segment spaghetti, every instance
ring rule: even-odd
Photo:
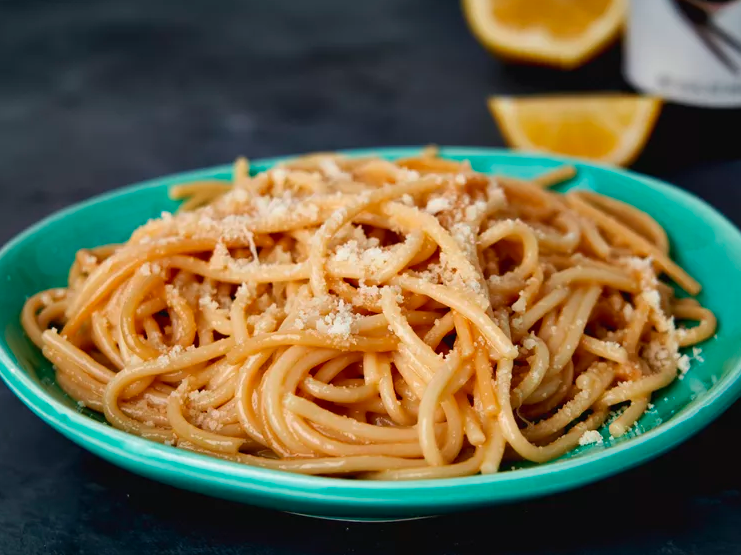
[[[617,407],[626,408],[608,427],[614,437],[626,433],[645,410],[652,394],[686,372],[689,361],[678,349],[704,340],[715,333],[715,316],[692,298],[675,299],[672,289],[657,278],[664,273],[692,296],[701,286],[670,259],[666,233],[651,217],[624,203],[586,191],[552,193],[547,187],[573,175],[572,167],[555,170],[530,182],[473,172],[469,163],[438,158],[432,151],[418,157],[391,161],[321,154],[303,157],[251,176],[244,158],[235,163],[233,183],[207,181],[173,187],[172,196],[187,199],[175,216],[167,213],[135,230],[128,243],[80,250],[69,273],[68,286],[39,293],[28,300],[22,312],[23,328],[55,368],[59,385],[81,405],[100,412],[114,427],[152,440],[246,464],[303,473],[392,480],[447,477],[497,472],[504,458],[544,462],[602,436],[596,431]],[[693,327],[675,327],[675,318],[700,322]]]

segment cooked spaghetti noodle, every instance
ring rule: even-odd
[[[498,472],[502,459],[550,460],[581,444],[601,439],[597,430],[618,406],[625,409],[608,427],[614,437],[627,432],[646,409],[652,393],[683,375],[690,361],[678,348],[699,343],[715,333],[715,316],[691,298],[675,299],[672,288],[657,279],[664,274],[693,296],[701,286],[670,259],[666,233],[651,217],[621,202],[586,191],[550,192],[547,187],[574,174],[570,167],[551,172],[531,182],[473,172],[469,163],[442,159],[427,151],[421,157],[392,161],[320,154],[297,159],[253,176],[243,158],[235,164],[233,183],[206,181],[174,187],[172,196],[187,199],[176,215],[167,214],[138,228],[127,243],[80,250],[70,271],[68,286],[39,293],[28,300],[21,315],[25,331],[55,368],[58,384],[81,405],[102,413],[114,427],[149,439],[247,464],[302,473],[392,480],[447,477]],[[675,319],[700,322],[692,327],[675,327]]]

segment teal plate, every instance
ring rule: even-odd
[[[604,444],[584,446],[544,465],[525,465],[493,475],[411,482],[370,482],[299,475],[241,465],[154,443],[119,431],[105,424],[99,416],[80,408],[56,386],[52,369],[20,329],[19,314],[26,298],[39,290],[63,285],[75,252],[80,248],[126,240],[135,227],[177,205],[166,196],[170,185],[196,179],[230,177],[231,166],[223,166],[159,179],[104,195],[57,213],[18,236],[0,251],[0,279],[3,287],[0,304],[0,374],[12,391],[37,415],[73,441],[110,462],[147,477],[193,491],[237,501],[308,515],[357,520],[374,520],[422,517],[540,496],[580,486],[633,467],[663,453],[702,429],[731,405],[741,393],[741,266],[741,235],[735,227],[704,202],[665,183],[625,171],[551,157],[520,154],[484,148],[444,148],[441,154],[452,159],[469,159],[476,171],[530,177],[568,161],[578,167],[578,176],[561,188],[587,188],[623,200],[653,215],[668,231],[675,259],[705,286],[699,300],[715,312],[720,323],[717,335],[702,346],[702,361],[694,360],[687,376],[654,395],[653,407],[626,436],[613,440],[603,429]],[[375,154],[390,158],[414,155],[420,148],[387,148],[350,154]],[[254,170],[263,170],[278,160],[255,162]]]

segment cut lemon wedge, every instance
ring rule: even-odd
[[[617,165],[628,165],[640,154],[654,126],[661,108],[661,102],[658,98],[616,94],[612,95],[582,95],[517,98],[497,97],[489,99],[489,107],[509,145],[519,149],[567,155]]]
[[[626,12],[626,0],[463,0],[463,9],[471,29],[481,43],[496,53],[512,59],[534,62],[566,68],[576,67],[595,55],[616,38],[621,30]]]

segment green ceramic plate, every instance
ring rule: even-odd
[[[741,286],[741,233],[703,201],[661,182],[628,172],[575,162],[579,175],[564,187],[588,188],[627,202],[653,215],[668,231],[675,259],[703,284],[702,303],[715,311],[720,323],[717,336],[702,346],[704,362],[694,361],[687,376],[654,395],[654,406],[628,435],[612,441],[604,430],[605,444],[580,447],[557,460],[541,465],[526,465],[494,475],[418,482],[369,482],[305,476],[244,466],[157,444],[113,429],[92,413],[81,409],[57,387],[51,367],[24,335],[18,319],[25,298],[39,290],[64,284],[76,249],[125,240],[136,226],[176,206],[166,195],[169,185],[194,179],[230,177],[230,165],[163,178],[101,196],[53,215],[11,241],[0,253],[0,331],[0,373],[7,384],[30,409],[56,429],[80,445],[115,464],[142,475],[183,488],[246,503],[318,516],[353,519],[409,518],[444,513],[549,494],[586,484],[635,466],[670,449],[701,429],[728,408],[741,393]],[[443,148],[445,157],[470,160],[475,170],[530,177],[560,164],[565,160],[479,148]],[[395,148],[361,152],[393,158],[418,153],[419,148]],[[256,171],[269,167],[276,160],[255,163]]]

